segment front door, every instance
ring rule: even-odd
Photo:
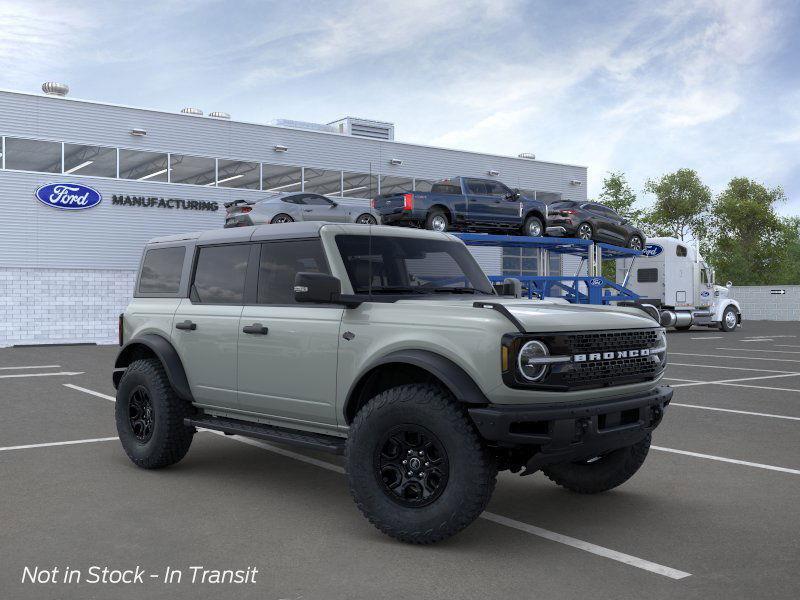
[[[696,306],[701,307],[708,307],[713,303],[714,297],[714,287],[710,269],[705,263],[701,262],[699,265],[699,283],[697,292],[699,297],[696,300]]]
[[[243,305],[245,278],[251,244],[230,244],[217,246],[199,247],[197,255],[190,296],[182,300],[173,318],[172,340],[185,368],[188,381],[194,399],[200,405],[225,409],[235,409],[237,404],[237,349],[239,334],[239,324]]]
[[[344,222],[347,220],[346,213],[338,203],[318,194],[308,194],[302,197],[302,203],[301,210],[302,220],[307,221]]]
[[[340,324],[344,309],[340,306],[296,304],[294,300],[294,280],[297,272],[329,272],[321,242],[317,239],[266,242],[261,245],[256,303],[245,306],[239,322],[238,367],[238,396],[240,409],[250,414],[278,420],[336,425],[336,374]]]

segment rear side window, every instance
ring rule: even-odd
[[[686,257],[688,254],[687,248],[685,246],[679,245],[676,248],[676,255],[679,257]]]
[[[642,283],[650,283],[658,281],[658,268],[645,268],[643,269],[638,269],[637,274],[637,282]]]
[[[470,194],[481,195],[489,195],[489,190],[484,182],[480,180],[466,180],[467,187]]]
[[[273,304],[286,305],[295,303],[294,294],[294,285],[295,277],[298,272],[329,273],[320,239],[308,240],[272,242],[262,244],[258,283],[258,304]]]
[[[250,244],[234,244],[236,245],[214,246],[201,248],[198,255],[192,292],[193,300],[206,304],[243,304],[245,279],[250,249]]]
[[[461,189],[460,185],[456,182],[446,181],[438,182],[433,185],[431,189],[432,193],[444,194],[457,195],[461,195]]]
[[[185,254],[185,247],[178,247],[150,249],[146,252],[139,279],[138,292],[142,294],[177,294],[180,286],[181,275]]]

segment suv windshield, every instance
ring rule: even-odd
[[[463,244],[453,241],[400,237],[353,235],[338,235],[336,242],[355,293],[427,294],[446,293],[494,294],[493,288],[475,260]]]

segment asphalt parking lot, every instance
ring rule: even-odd
[[[667,380],[676,393],[642,471],[620,488],[597,496],[574,496],[541,476],[501,474],[488,512],[460,535],[432,547],[407,546],[382,535],[359,514],[348,493],[340,461],[334,458],[206,432],[199,432],[187,457],[174,467],[159,471],[141,471],[128,460],[115,437],[113,387],[109,378],[116,347],[73,346],[0,349],[0,598],[273,598],[277,599],[472,598],[798,598],[800,585],[800,323],[748,322],[732,335],[705,329],[670,334]],[[165,584],[158,577],[138,584],[21,583],[25,567],[86,569],[93,565],[163,574],[167,567],[184,571],[182,583]],[[217,569],[258,569],[256,583],[222,584],[188,582],[189,566]]]

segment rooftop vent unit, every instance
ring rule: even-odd
[[[488,171],[487,170],[487,174],[492,177],[495,177],[499,175],[500,174],[498,170],[492,169]]]
[[[536,158],[535,154],[527,152],[524,152],[519,154],[518,153],[518,157],[522,159],[533,160],[537,159]]]
[[[336,133],[337,129],[330,125],[325,124],[301,121],[286,119],[276,119],[269,122],[269,125],[320,132],[331,133]]]
[[[370,120],[352,117],[348,116],[328,124],[335,127],[338,133],[359,137],[392,141],[394,140],[394,125],[393,123]]]
[[[231,117],[230,113],[218,111],[214,111],[208,114],[209,117],[219,119],[225,119],[229,120]]]
[[[45,94],[53,96],[65,97],[69,92],[69,86],[66,84],[54,82],[46,82],[42,84],[42,89]]]
[[[203,111],[200,109],[192,107],[188,107],[181,109],[181,113],[189,115],[199,116],[203,116]]]

